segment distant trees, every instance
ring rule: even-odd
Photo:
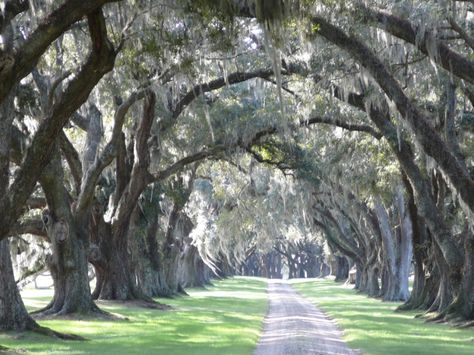
[[[353,264],[357,269],[356,287],[372,296],[405,301],[403,308],[438,312],[435,319],[472,321],[474,313],[472,302],[473,214],[474,200],[472,126],[474,96],[473,79],[471,2],[460,1],[422,6],[417,2],[331,3],[284,1],[270,7],[268,1],[110,1],[66,1],[59,3],[8,0],[0,13],[0,280],[0,297],[10,302],[0,304],[0,323],[4,329],[39,329],[25,309],[15,283],[7,239],[29,233],[49,240],[49,254],[42,256],[54,279],[55,297],[41,315],[102,314],[92,299],[140,300],[152,306],[152,296],[181,294],[186,286],[208,283],[211,273],[224,276],[238,272],[279,278],[286,267],[290,277],[325,275],[330,272],[343,280]],[[88,274],[90,265],[95,269],[96,287],[91,293]],[[408,292],[408,275],[414,273],[413,292]]]

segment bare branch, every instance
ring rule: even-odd
[[[448,21],[450,24],[453,30],[458,33],[460,37],[464,40],[469,47],[474,50],[474,38],[467,33],[455,20],[453,17],[448,17]]]
[[[231,148],[220,145],[218,145],[208,149],[206,149],[181,159],[165,169],[160,171],[153,175],[148,173],[147,180],[147,184],[157,181],[161,181],[176,173],[181,170],[186,166],[193,163],[198,162],[222,152]]]
[[[31,35],[27,38],[19,49],[13,54],[8,54],[13,61],[13,65],[9,69],[0,71],[0,104],[10,91],[14,84],[27,75],[32,71],[41,55],[45,52],[49,45],[68,29],[71,25],[80,20],[87,14],[89,14],[98,9],[107,2],[111,2],[116,0],[68,0],[55,10],[41,22]]]
[[[59,143],[61,151],[65,157],[72,174],[77,191],[80,191],[82,175],[82,166],[79,154],[73,145],[69,140],[63,130],[59,136]]]
[[[300,123],[303,126],[308,126],[313,124],[320,123],[336,126],[350,131],[364,132],[370,134],[379,141],[383,135],[379,131],[368,125],[355,124],[349,123],[339,119],[335,119],[331,117],[313,117]]]
[[[32,234],[43,238],[48,241],[49,240],[46,229],[41,219],[40,218],[36,219],[27,219],[18,223],[12,227],[10,231],[10,235],[13,236],[25,234]]]
[[[54,80],[49,90],[47,107],[48,109],[52,107],[54,102],[55,94],[57,87],[68,77],[73,73],[71,71],[67,71],[64,73],[56,79]]]
[[[0,9],[0,33],[3,32],[8,23],[19,14],[28,10],[29,6],[29,0],[8,0],[5,2],[3,14]]]
[[[358,3],[359,10],[364,17],[366,21],[374,21],[377,26],[385,30],[394,36],[404,40],[409,43],[417,47],[420,51],[426,55],[430,55],[430,49],[435,42],[437,50],[437,55],[432,56],[434,61],[441,66],[458,77],[474,84],[474,61],[467,56],[464,56],[456,52],[447,45],[433,38],[432,31],[425,31],[422,36],[418,35],[416,26],[407,20],[400,18],[385,11],[379,10],[374,10],[360,3]]]
[[[172,116],[175,120],[182,112],[186,106],[190,104],[193,100],[197,98],[204,93],[216,90],[225,86],[234,84],[246,81],[255,78],[261,78],[266,79],[273,75],[273,69],[265,69],[252,72],[236,72],[229,75],[226,78],[222,77],[206,83],[199,84],[193,87],[189,92],[182,96],[180,100],[173,109]]]

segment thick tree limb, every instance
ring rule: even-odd
[[[89,119],[83,116],[77,112],[75,112],[71,117],[72,122],[75,124],[80,128],[85,131],[87,131],[89,123]]]
[[[99,156],[95,158],[95,160],[88,170],[84,174],[82,178],[81,189],[77,202],[76,213],[79,215],[83,215],[87,213],[92,202],[94,195],[96,184],[102,172],[113,160],[116,156],[118,147],[122,136],[122,128],[127,114],[131,106],[138,101],[144,98],[148,91],[144,90],[133,92],[125,102],[120,105],[115,114],[114,119],[114,125],[111,138]]]
[[[199,84],[193,87],[189,92],[184,95],[176,105],[173,110],[172,114],[172,118],[175,119],[179,116],[186,106],[190,104],[193,100],[197,98],[204,93],[219,89],[227,85],[230,85],[246,81],[255,78],[261,78],[266,79],[274,74],[272,69],[264,69],[251,72],[236,72],[229,75],[226,78],[222,77],[206,83]]]
[[[125,235],[128,230],[130,219],[139,197],[149,182],[146,177],[149,175],[148,169],[150,160],[148,145],[148,140],[150,136],[150,132],[155,116],[156,94],[150,90],[146,92],[143,110],[143,114],[136,132],[135,145],[135,160],[133,166],[129,183],[121,196],[112,218],[112,228],[117,235]]]
[[[49,90],[48,97],[48,102],[47,107],[50,108],[52,107],[54,102],[56,91],[56,90],[61,83],[68,77],[72,74],[71,71],[67,71],[61,75],[53,81]]]
[[[147,178],[147,182],[150,183],[157,181],[161,181],[176,173],[181,170],[186,166],[193,163],[203,160],[231,148],[220,145],[211,148],[203,150],[194,154],[181,159],[176,162],[165,169],[160,171],[155,174],[148,174]]]
[[[42,197],[30,197],[27,201],[27,205],[29,209],[38,209],[46,207],[47,203],[46,199]]]
[[[51,43],[67,30],[72,24],[80,20],[86,15],[91,14],[105,4],[116,0],[67,0],[60,7],[55,10],[40,23],[36,29],[24,42],[15,54],[3,54],[5,59],[7,55],[14,63],[0,72],[0,103],[3,101],[13,86],[32,71],[40,57],[44,53]],[[95,43],[97,49],[100,42]]]
[[[39,218],[37,219],[27,219],[16,224],[10,231],[10,236],[15,236],[25,234],[32,234],[43,238],[48,241],[49,240],[46,229],[41,219]]]
[[[358,8],[367,21],[373,21],[381,28],[385,30],[394,36],[404,40],[409,43],[415,46],[423,53],[430,56],[434,61],[448,71],[472,84],[474,83],[474,61],[467,56],[464,56],[456,52],[445,44],[437,40],[433,35],[431,31],[427,31],[420,36],[415,25],[408,21],[384,11],[371,9],[359,3]],[[430,53],[434,43],[437,53]]]
[[[82,166],[79,154],[73,145],[69,140],[64,132],[65,131],[61,131],[59,137],[59,143],[61,151],[65,157],[72,174],[76,188],[76,191],[80,191],[82,174]]]
[[[2,33],[9,22],[19,14],[28,10],[29,6],[29,0],[6,0],[3,13],[0,9],[0,33]]]
[[[470,48],[474,50],[474,37],[471,36],[457,23],[453,17],[448,17],[448,21],[453,29],[453,30],[457,32]]]
[[[44,168],[49,161],[55,141],[68,119],[87,99],[92,90],[101,78],[113,68],[116,55],[117,54],[107,37],[105,22],[102,12],[99,10],[88,16],[90,33],[93,44],[93,49],[88,59],[79,72],[70,82],[58,101],[53,106],[50,113],[39,126],[15,179],[5,196],[0,197],[0,205],[7,206],[9,212],[0,214],[0,240],[6,236],[10,227],[14,224],[20,215],[24,204],[32,192]],[[84,4],[90,1],[83,1]]]
[[[359,63],[365,67],[378,83],[390,99],[394,101],[397,108],[404,120],[406,120],[426,153],[434,159],[461,197],[465,204],[469,207],[470,211],[474,212],[474,183],[470,178],[469,174],[459,162],[435,130],[430,124],[427,116],[413,104],[413,103],[405,94],[398,83],[392,76],[378,57],[364,44],[355,36],[346,34],[339,28],[331,24],[321,17],[313,17],[313,23],[319,26],[319,33],[329,41],[350,53]],[[471,74],[474,76],[474,69]]]

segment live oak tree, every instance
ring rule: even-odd
[[[387,300],[408,300],[403,308],[440,312],[437,319],[472,321],[473,198],[474,194],[472,128],[474,94],[472,49],[472,1],[456,1],[439,3],[367,1],[342,2],[239,0],[206,1],[89,1],[39,2],[7,0],[0,13],[0,226],[2,298],[10,301],[0,306],[1,325],[9,329],[39,329],[23,307],[14,279],[6,238],[29,232],[50,240],[51,258],[46,258],[55,283],[55,296],[42,315],[81,313],[103,315],[91,298],[150,301],[156,295],[173,294],[187,284],[207,282],[210,268],[222,276],[235,272],[241,263],[273,265],[285,258],[293,276],[309,274],[329,251],[357,266],[356,288]],[[96,288],[91,296],[87,274],[89,261],[96,269]],[[408,294],[408,272],[412,261],[415,280],[412,294]],[[278,267],[266,268],[268,276],[282,274]]]

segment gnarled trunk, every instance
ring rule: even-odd
[[[148,297],[169,297],[172,293],[166,282],[161,260],[159,253],[159,245],[156,237],[158,226],[158,214],[154,213],[145,233],[133,233],[136,235],[130,235],[129,243],[132,244],[133,256],[133,263],[137,280],[137,286],[144,295]]]
[[[447,319],[455,321],[471,321],[470,324],[474,324],[474,276],[474,236],[470,231],[466,231],[464,238],[465,262],[464,266],[462,283],[460,289],[460,291],[453,303],[446,309]]]
[[[52,249],[52,255],[47,261],[54,283],[54,298],[45,309],[38,311],[42,315],[61,315],[75,313],[85,314],[89,313],[100,312],[91,297],[88,274],[88,251],[89,246],[88,225],[87,221],[83,221],[82,225],[76,222],[70,208],[69,196],[64,186],[63,171],[58,147],[56,147],[53,158],[41,177],[41,183],[47,199],[49,210],[43,212],[43,221],[46,225]]]
[[[203,287],[210,282],[210,277],[209,268],[205,264],[200,256],[197,248],[193,245],[187,244],[181,254],[178,276],[179,284],[183,287]]]
[[[8,239],[0,240],[0,297],[0,330],[7,331],[13,330],[16,331],[32,330],[37,327],[36,323],[29,315],[22,300],[15,281],[11,260],[9,243]]]
[[[110,300],[130,300],[139,299],[143,296],[138,292],[132,267],[130,261],[131,256],[128,250],[126,231],[117,231],[102,240],[100,244],[101,259],[100,263],[95,263],[96,267],[96,274],[101,281],[97,285],[98,289],[94,292],[99,299]]]

